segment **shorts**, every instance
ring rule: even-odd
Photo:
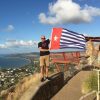
[[[40,56],[40,66],[45,66],[43,65],[48,66],[49,66],[49,55],[44,55],[46,56]]]

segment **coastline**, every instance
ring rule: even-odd
[[[7,69],[7,68],[20,68],[20,67],[23,67],[29,65],[31,63],[31,60],[29,58],[26,58],[26,57],[6,57],[6,58],[0,57],[2,59],[6,60],[6,61],[3,62],[8,62],[6,64],[4,64],[1,62],[1,65],[0,66],[1,69]],[[12,61],[13,58],[13,61]],[[9,60],[7,61],[7,60]],[[14,62],[13,62],[14,61]],[[19,62],[19,63],[18,62]],[[8,65],[7,64],[8,64]]]

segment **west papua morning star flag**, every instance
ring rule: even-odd
[[[85,46],[86,42],[85,38],[83,34],[81,34],[71,31],[67,29],[61,28],[53,28],[51,36],[50,50],[59,49],[70,48],[77,49],[81,49],[85,50]]]

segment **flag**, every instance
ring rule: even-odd
[[[51,35],[50,50],[57,49],[71,48],[76,49],[85,49],[85,45],[86,41],[84,35],[82,34],[77,33],[69,30],[68,29],[60,28],[53,28]]]

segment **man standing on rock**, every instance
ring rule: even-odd
[[[40,61],[41,75],[41,82],[45,81],[45,78],[49,80],[51,79],[48,77],[48,73],[49,61],[49,57],[50,53],[49,50],[49,46],[50,40],[48,39],[46,40],[45,36],[41,36],[41,42],[38,43],[38,47],[40,51]],[[46,72],[46,77],[45,75]]]

